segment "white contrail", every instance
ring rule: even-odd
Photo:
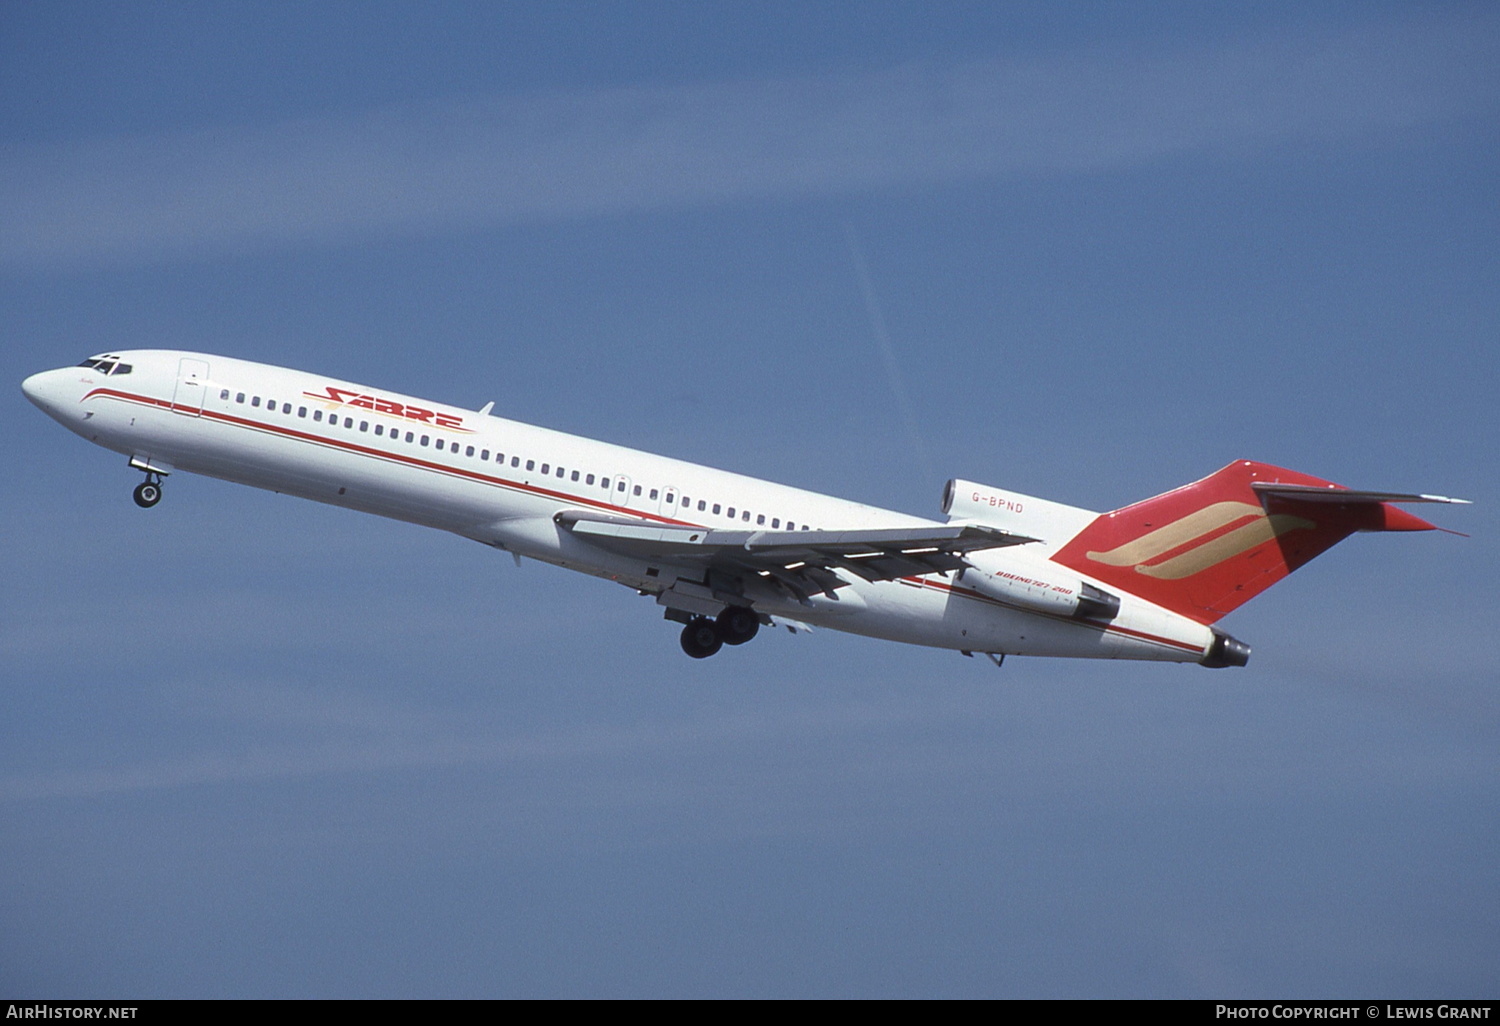
[[[922,473],[930,472],[933,464],[919,421],[904,382],[903,376],[854,226],[846,222],[846,232],[852,258],[877,350],[883,366],[887,382],[902,416],[910,443],[918,459]]]

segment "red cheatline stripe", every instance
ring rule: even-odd
[[[1189,652],[1196,652],[1200,650],[1199,646],[1116,625],[1105,625],[1059,616],[1037,610],[1024,609],[1023,612],[1102,632],[1123,635]],[[906,578],[902,581],[959,595],[963,597],[1007,608],[1019,608],[974,590],[924,578]]]
[[[579,496],[495,477],[318,435],[209,410],[201,410],[201,416],[226,423],[436,472],[491,484],[495,486],[584,504],[600,509],[679,526],[704,526]],[[1030,613],[1109,633],[1125,635],[1187,651],[1197,651],[1197,646],[1117,626],[1106,626],[1064,618],[1034,610],[1024,610]],[[1011,609],[1008,604],[975,591],[924,578],[904,578],[903,582],[957,594],[963,597]],[[80,403],[99,395],[171,410],[173,405],[167,401],[106,388],[97,388],[86,394]]]
[[[600,510],[619,513],[642,519],[680,526],[704,526],[690,522],[525,483],[491,476],[467,469],[440,464],[397,453],[227,414],[205,409],[201,413],[202,417],[230,424],[448,475],[486,483],[511,490],[539,495],[590,506]],[[84,395],[82,402],[99,395],[166,409],[174,408],[167,401],[99,387]]]

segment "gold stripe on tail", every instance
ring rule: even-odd
[[[1265,516],[1261,506],[1242,502],[1226,501],[1212,504],[1106,552],[1086,552],[1089,559],[1112,566],[1127,566],[1145,563],[1194,539],[1223,527],[1248,515]]]
[[[1158,579],[1175,580],[1190,576],[1241,554],[1276,537],[1297,529],[1316,527],[1315,522],[1287,514],[1278,514],[1268,517],[1263,514],[1255,520],[1220,536],[1155,565],[1138,564],[1135,568],[1137,572]]]

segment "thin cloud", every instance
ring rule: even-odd
[[[1030,60],[910,65],[884,72],[545,95],[516,95],[401,106],[353,118],[225,128],[154,137],[9,147],[0,164],[0,263],[24,266],[141,259],[383,235],[423,233],[627,211],[908,187],[979,178],[1102,171],[1193,153],[1228,154],[1304,140],[1332,140],[1474,113],[1492,107],[1497,19],[1486,10],[1433,22],[1394,23],[1337,36],[1260,39],[1211,51],[1142,53],[1133,47]]]
[[[926,703],[916,711],[900,700],[805,707],[747,715],[731,713],[635,724],[571,725],[560,730],[503,734],[503,724],[381,703],[366,696],[328,697],[282,686],[239,682],[227,694],[223,686],[190,685],[171,688],[173,707],[184,705],[194,721],[227,724],[254,730],[261,743],[247,751],[184,752],[144,763],[84,769],[0,774],[0,803],[82,797],[405,768],[486,765],[578,764],[626,758],[633,766],[655,755],[697,751],[706,759],[732,745],[763,747],[775,740],[822,738],[851,731],[882,731],[916,722],[943,723],[962,718],[959,705]]]

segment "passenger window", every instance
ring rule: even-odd
[[[706,506],[705,500],[698,500],[697,507],[698,511],[704,511]]]
[[[480,455],[480,459],[483,461],[488,461],[490,457],[490,451],[487,449],[482,449]]]
[[[580,474],[577,470],[571,472],[570,481],[576,482],[580,480]]]
[[[383,428],[384,426],[380,424],[376,424],[374,432],[377,436],[383,436]]]
[[[520,463],[519,457],[513,456],[511,459],[511,466],[514,468],[519,467]]]
[[[235,401],[240,404],[244,403],[246,399],[245,393],[237,393]]]
[[[591,474],[586,475],[585,483],[591,486],[595,484],[595,475]]]
[[[430,442],[430,436],[426,435],[422,435],[420,438],[420,445],[424,447],[428,446]]]
[[[796,529],[796,525],[792,522],[788,520],[787,526],[787,530],[791,531]]]
[[[220,392],[220,400],[228,400],[230,395],[229,390],[225,389]]]
[[[721,512],[721,504],[713,504],[712,509],[712,514],[719,515]]]
[[[359,430],[362,432],[367,432],[369,427],[369,421],[361,421],[359,425]]]
[[[323,414],[321,410],[315,410],[313,414],[313,418],[315,422],[322,422]]]
[[[550,473],[550,464],[544,462],[541,466],[541,473],[544,477]]]
[[[283,414],[290,415],[292,411],[292,406],[289,402],[283,404],[283,408],[282,410]]]
[[[636,496],[640,496],[642,493],[642,486],[636,484],[633,489],[633,494]]]
[[[655,501],[658,497],[658,489],[652,488],[649,493],[649,499]]]
[[[566,473],[565,469],[559,466],[556,470],[556,475],[559,479],[563,479]]]
[[[773,518],[771,526],[775,529],[780,529],[780,523],[779,518]]]
[[[620,480],[617,485],[617,490],[624,491],[627,489],[627,484],[624,480]]]
[[[465,451],[465,455],[469,457],[473,456],[475,452],[475,448],[472,446],[468,446]]]
[[[742,521],[749,522],[751,518],[751,514],[750,511],[744,511],[742,515]]]
[[[611,480],[606,477],[600,479],[600,483],[601,487],[605,490],[609,490],[611,486]]]
[[[299,407],[297,414],[299,418],[306,418],[307,414],[307,409],[304,405],[304,407]]]
[[[766,520],[765,516],[763,515],[757,515],[756,522],[758,526],[765,524]]]
[[[535,469],[535,460],[528,459],[525,464],[525,468],[527,471],[531,471]]]
[[[253,396],[251,403],[252,407],[259,407],[261,403],[261,398],[258,396]]]
[[[729,507],[727,511],[727,515],[729,519],[734,519],[736,515],[736,509],[733,507]]]
[[[414,433],[408,430],[405,434],[405,442],[410,443],[414,440]]]

